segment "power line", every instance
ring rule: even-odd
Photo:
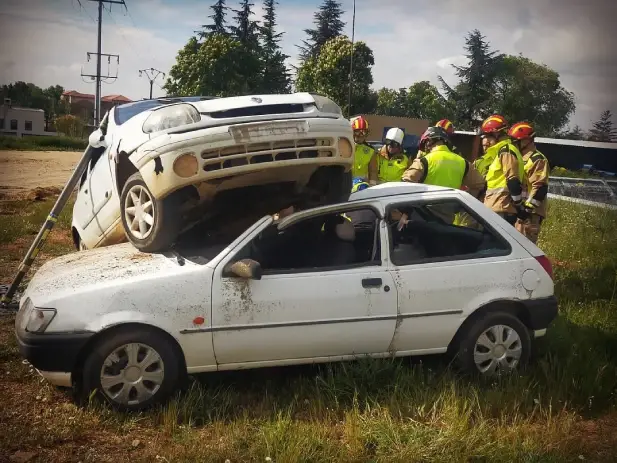
[[[165,77],[165,73],[161,71],[157,70],[159,69],[149,68],[151,69],[145,69],[139,70],[139,75],[140,77],[145,74],[146,78],[149,80],[150,86],[150,99],[152,99],[153,95],[153,85],[156,79],[159,75],[163,75],[163,79]],[[152,72],[152,75],[148,74]],[[156,74],[153,73],[156,71]]]

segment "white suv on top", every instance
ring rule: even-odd
[[[272,213],[292,205],[304,208],[345,201],[350,194],[354,144],[351,125],[334,102],[322,96],[306,93],[285,95],[261,95],[224,98],[187,97],[146,100],[114,107],[105,116],[100,127],[90,136],[90,143],[95,149],[87,170],[82,176],[73,212],[72,232],[76,248],[89,249],[125,241],[125,235],[139,250],[153,252],[169,248],[180,233],[194,223],[208,219],[220,222],[244,214]]]
[[[15,326],[21,354],[51,382],[66,386],[76,385],[85,398],[93,390],[117,407],[136,410],[167,399],[188,373],[347,360],[365,356],[380,357],[454,353],[463,369],[484,375],[517,368],[529,359],[533,338],[543,335],[558,311],[549,261],[533,243],[477,200],[463,191],[406,183],[388,183],[354,193],[350,202],[305,210],[274,222],[272,216],[265,216],[237,236],[224,234],[180,243],[171,253],[141,254],[128,244],[71,254],[51,260],[39,269],[23,295]],[[465,214],[467,226],[452,225],[454,215]]]

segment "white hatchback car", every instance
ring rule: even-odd
[[[297,93],[286,95],[262,95],[221,98],[189,97],[146,100],[114,107],[105,116],[99,128],[90,137],[90,144],[96,148],[87,170],[82,176],[73,210],[72,234],[77,249],[91,249],[128,240],[140,250],[150,252],[168,250],[181,232],[197,222],[212,219],[219,222],[250,212],[256,217],[294,205],[303,209],[347,200],[351,190],[353,139],[351,124],[342,115],[340,107],[326,97],[308,93]]]
[[[454,353],[464,370],[485,374],[514,369],[528,361],[533,339],[544,334],[557,313],[551,265],[540,249],[476,199],[462,191],[408,183],[386,183],[353,194],[349,202],[301,211],[275,222],[267,215],[236,236],[220,235],[181,244],[170,253],[141,254],[128,244],[70,254],[50,261],[38,270],[23,296],[15,327],[21,354],[53,384],[76,387],[86,398],[93,389],[118,408],[140,409],[165,400],[189,373],[347,360],[365,356],[378,357]],[[466,226],[451,225],[454,214],[466,214]]]

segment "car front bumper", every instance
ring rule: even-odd
[[[557,317],[558,311],[558,302],[556,296],[549,296],[551,297],[530,300],[525,302],[526,309],[529,316],[530,329],[535,332],[535,336],[539,337],[545,334],[546,330],[552,321]]]
[[[72,373],[76,365],[79,353],[94,334],[90,332],[63,334],[29,333],[22,330],[16,330],[16,336],[20,354],[47,380],[52,384],[59,386],[71,387]]]
[[[286,181],[293,180],[307,169],[331,165],[344,166],[346,171],[353,167],[353,134],[347,120],[316,118],[315,119],[279,120],[269,123],[243,124],[206,128],[189,132],[163,135],[143,146],[129,158],[138,168],[151,193],[158,199],[184,186],[210,181],[216,181],[215,188],[220,191],[222,187],[221,183],[232,177],[242,177],[244,183],[259,182],[261,176],[270,177],[265,183],[271,180]],[[342,156],[338,145],[343,138],[348,140],[351,150],[349,156]],[[178,163],[184,163],[184,174],[179,176]],[[259,173],[260,178],[250,178]]]

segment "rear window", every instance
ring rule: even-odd
[[[115,121],[116,125],[122,125],[133,117],[145,111],[153,109],[162,106],[182,102],[194,102],[212,99],[217,97],[174,97],[172,98],[163,98],[148,100],[144,100],[125,104],[117,106],[115,112]]]

